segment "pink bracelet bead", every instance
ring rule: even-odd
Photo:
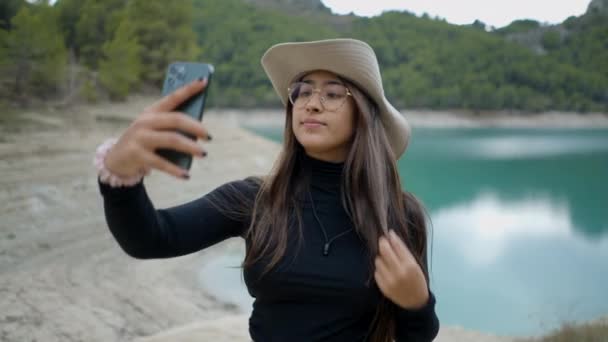
[[[119,139],[111,138],[106,140],[100,145],[98,147],[96,151],[93,163],[98,172],[100,182],[110,185],[112,187],[127,187],[132,186],[140,182],[144,176],[150,172],[143,171],[136,175],[129,177],[122,177],[115,174],[106,168],[105,163],[105,158],[108,152]]]

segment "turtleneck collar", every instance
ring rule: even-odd
[[[311,178],[310,180],[312,185],[321,186],[328,188],[340,189],[342,174],[344,167],[344,162],[339,162],[339,163],[320,160],[303,153],[302,164],[305,168],[309,170]]]

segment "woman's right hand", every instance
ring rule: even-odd
[[[188,171],[177,166],[155,153],[157,149],[170,149],[190,154],[197,157],[206,157],[206,152],[197,142],[182,135],[177,130],[189,133],[199,139],[210,140],[210,136],[204,126],[198,121],[186,115],[174,111],[181,103],[205,89],[207,83],[204,79],[195,81],[180,88],[174,92],[164,97],[143,111],[130,125],[107,154],[104,161],[106,169],[122,177],[130,177],[153,169],[157,169],[177,177],[185,179],[189,178]]]

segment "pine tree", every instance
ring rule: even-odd
[[[112,39],[114,33],[120,22],[122,17],[125,4],[125,0],[106,0],[102,1],[94,0],[85,0],[80,11],[80,16],[76,24],[74,37],[67,37],[74,39],[75,51],[77,51],[79,60],[86,66],[94,70],[98,69],[98,64],[103,55],[102,49],[104,43]],[[68,26],[68,33],[70,29]]]
[[[139,55],[141,48],[138,43],[131,25],[128,20],[123,20],[119,25],[112,40],[104,44],[103,49],[104,59],[100,62],[99,71],[99,79],[101,83],[108,91],[112,99],[117,100],[124,100],[128,95],[132,88],[138,84],[140,80],[140,74],[142,66]]]
[[[143,66],[142,75],[143,81],[154,83],[158,85],[162,82],[168,63],[177,60],[194,60],[199,54],[199,49],[196,44],[196,35],[193,30],[193,6],[191,0],[174,0],[169,7],[165,0],[132,0],[127,7],[127,17],[133,25],[137,39],[141,46],[140,55]]]
[[[0,29],[4,29],[8,30],[11,28],[10,23],[11,19],[25,3],[25,0],[2,0],[0,3]]]
[[[60,86],[64,76],[64,70],[66,63],[66,51],[55,13],[52,7],[47,4],[42,3],[34,6],[23,6],[11,21],[12,30],[6,34],[3,40],[4,59],[1,76],[5,84],[9,83],[11,95],[21,100],[22,105],[26,103],[28,96],[40,97],[56,91]]]
[[[59,21],[65,40],[65,44],[68,49],[71,49],[78,53],[76,42],[76,28],[84,6],[89,1],[77,0],[60,0],[56,2],[55,6],[58,12]]]

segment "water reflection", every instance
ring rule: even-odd
[[[492,160],[509,159],[541,159],[572,155],[608,153],[608,133],[605,129],[597,130],[521,129],[489,128],[485,129],[421,129],[414,130],[415,135],[411,145],[416,147],[408,150],[408,155],[412,153],[427,152],[431,158],[452,159],[488,159]]]
[[[435,210],[468,202],[480,192],[489,191],[500,194],[501,198],[513,201],[543,195],[568,206],[575,230],[591,239],[605,235],[608,231],[608,137],[607,130],[540,131],[520,130],[487,130],[419,129],[405,157],[398,162],[405,187],[420,197],[430,210]]]
[[[509,159],[532,158],[542,158],[583,153],[604,152],[608,151],[608,145],[603,138],[599,137],[593,138],[572,137],[565,140],[561,137],[531,136],[511,136],[509,137],[498,137],[477,139],[471,142],[478,148],[471,149],[471,156],[477,156],[488,159]]]
[[[559,326],[561,322],[593,319],[608,313],[608,295],[605,290],[608,280],[608,237],[595,240],[582,239],[576,233],[577,229],[565,202],[553,200],[549,197],[522,198],[518,201],[501,199],[495,192],[479,193],[470,201],[443,208],[433,212],[433,228],[432,279],[438,298],[443,298],[438,304],[438,313],[445,324],[461,326],[501,334],[524,335],[537,335]]]
[[[471,264],[490,264],[503,254],[507,245],[517,239],[526,238],[567,237],[572,234],[573,226],[567,205],[563,203],[552,203],[550,198],[532,198],[511,202],[501,200],[496,193],[481,193],[470,202],[456,205],[438,210],[432,214],[433,222],[442,238],[448,240],[457,245]]]

